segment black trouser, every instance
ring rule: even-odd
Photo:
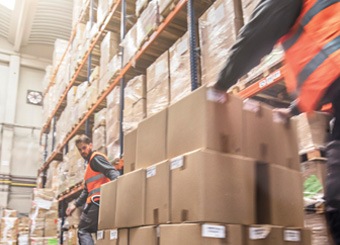
[[[99,206],[98,206],[94,204],[89,204],[89,206],[85,207],[81,215],[78,230],[78,234],[79,244],[82,245],[93,245],[94,243],[91,233],[96,233],[98,228],[98,222]]]
[[[336,245],[340,245],[340,93],[337,93],[332,103],[335,120],[332,132],[332,142],[328,145],[327,152],[327,166],[326,189],[325,200],[326,198],[326,218],[329,228],[331,234]]]

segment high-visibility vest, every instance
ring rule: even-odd
[[[329,87],[340,75],[340,0],[304,0],[301,13],[296,22],[288,34],[287,34],[280,40],[282,45],[285,50],[285,64],[284,69],[287,90],[299,100],[297,104],[300,111],[310,112],[318,108],[320,101]]]
[[[86,186],[88,191],[88,196],[86,202],[87,203],[91,203],[91,198],[96,195],[100,195],[100,189],[101,185],[106,183],[110,181],[110,179],[108,178],[102,173],[94,171],[91,167],[90,164],[92,160],[95,156],[100,155],[104,157],[107,161],[107,157],[103,154],[98,152],[93,152],[91,156],[87,165],[85,173],[85,178],[84,176]]]

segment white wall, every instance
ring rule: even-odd
[[[3,122],[5,117],[4,112],[5,114],[5,105],[7,86],[8,82],[9,68],[8,64],[0,62],[0,88],[1,86],[0,93],[0,122]]]

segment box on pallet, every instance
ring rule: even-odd
[[[135,77],[128,82],[125,88],[124,115],[124,131],[125,133],[136,128],[138,124],[141,120],[145,118],[146,114],[146,79],[144,74],[139,76]]]
[[[303,203],[302,174],[298,171],[288,169],[281,166],[265,163],[258,163],[256,172],[257,180],[257,224],[269,224],[292,227],[303,227],[303,212],[304,208]]]
[[[188,32],[182,36],[169,50],[170,62],[170,92],[171,104],[179,100],[191,92],[190,71],[190,64],[189,45]]]
[[[137,135],[137,129],[136,129],[134,130],[133,130],[128,133],[124,134],[124,174],[127,173],[128,173],[136,169],[135,162],[136,164],[136,155]]]
[[[170,160],[170,167],[171,171],[170,175],[171,183],[170,187],[171,193],[171,220],[175,223],[186,221],[187,222],[216,222],[246,224],[254,224],[256,216],[255,208],[255,162],[251,159],[228,154],[222,154],[218,152],[206,150],[198,150]]]
[[[101,202],[99,210],[98,225],[98,229],[101,230],[111,229],[116,228],[116,222],[115,224],[116,216],[116,203],[117,195],[116,197],[117,189],[117,180],[116,180],[109,182],[101,186]]]
[[[128,245],[129,243],[129,230],[127,229],[112,229],[108,230],[99,230],[97,233],[97,240],[96,244],[99,245]]]
[[[151,65],[147,69],[147,116],[150,116],[162,110],[168,106],[169,102],[170,95],[169,72],[169,54],[167,50]]]
[[[116,205],[116,212],[115,223],[116,227],[121,228],[141,226],[145,224],[145,169],[141,169],[121,176],[117,180],[117,187],[116,198],[117,196]]]
[[[136,159],[135,164],[135,169],[146,167],[164,160],[166,159],[166,139],[167,131],[166,133],[167,125],[167,119],[168,113],[167,109],[166,109],[150,117],[143,120],[139,125],[137,129]],[[148,142],[147,144],[144,142]]]
[[[136,245],[143,244],[154,245],[158,245],[159,243],[158,244],[157,228],[154,226],[143,226],[145,227],[131,228],[129,232],[129,245]]]
[[[145,220],[146,224],[165,224],[171,222],[170,213],[170,166],[168,160],[151,166],[146,169],[146,193],[145,216]]]
[[[202,84],[206,84],[217,81],[218,76],[228,56],[228,51],[234,42],[236,37],[234,25],[234,9],[232,0],[217,0],[199,19],[199,30],[201,54],[202,78]]]
[[[244,238],[244,228],[240,225],[229,225],[217,223],[201,223],[190,223],[192,224],[186,223],[188,224],[178,224],[160,225],[160,244],[165,245],[171,245],[175,244],[179,245],[196,244],[209,244],[220,245],[224,244],[233,245],[245,245]]]
[[[242,109],[243,103],[241,99],[233,96],[228,96],[227,102],[223,104],[211,101],[210,90],[205,87],[201,87],[186,97],[170,106],[169,105],[168,112],[167,139],[167,157],[171,158],[201,148],[206,148],[222,152],[243,155],[245,151],[242,140],[243,130],[242,126],[243,118],[243,113]]]
[[[147,7],[146,8],[141,14],[138,19],[136,24],[137,26],[137,47],[141,46],[148,36],[152,34],[152,32],[156,30],[159,23],[159,19],[157,1],[153,0],[149,2]]]

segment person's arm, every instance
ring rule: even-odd
[[[86,185],[85,185],[79,197],[76,199],[74,203],[70,203],[67,209],[66,210],[66,215],[69,216],[73,213],[75,209],[85,204],[88,196],[88,191]]]
[[[91,164],[91,168],[95,171],[103,173],[105,176],[111,180],[113,180],[117,178],[120,174],[104,157],[100,155],[96,155],[92,160],[90,163]]]
[[[300,13],[302,5],[302,0],[262,0],[257,6],[252,14],[250,21],[242,28],[236,42],[229,51],[229,56],[225,65],[219,75],[218,81],[215,83],[214,88],[218,90],[226,91],[233,85],[244,75],[257,65],[265,55],[270,53],[277,41],[291,29]]]

